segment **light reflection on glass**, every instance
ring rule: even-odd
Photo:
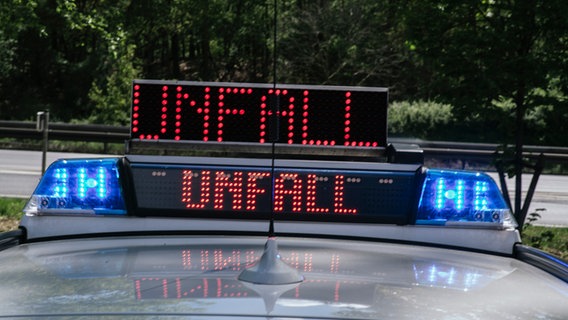
[[[419,286],[437,287],[467,291],[481,287],[493,280],[501,276],[501,274],[495,274],[495,271],[471,267],[463,267],[447,264],[435,264],[424,262],[418,262],[413,264],[412,268],[414,273],[415,284]]]

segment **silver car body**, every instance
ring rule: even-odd
[[[196,163],[201,167],[213,162],[223,170],[235,165],[232,158],[130,157],[131,162],[121,159],[60,161],[50,168],[29,201],[19,230],[0,236],[0,294],[0,318],[136,318],[345,319],[568,319],[568,263],[522,244],[519,233],[502,207],[483,206],[478,211],[488,215],[463,215],[463,209],[455,220],[444,208],[430,221],[413,206],[434,210],[416,199],[420,192],[427,195],[426,185],[437,188],[419,165],[343,163],[299,161],[242,160],[240,165],[287,168],[301,167],[302,172],[346,172],[363,177],[371,188],[386,191],[370,194],[375,198],[359,197],[362,201],[370,200],[379,212],[384,202],[389,208],[381,219],[390,219],[393,211],[400,224],[352,219],[328,219],[329,215],[305,216],[312,219],[268,219],[264,216],[249,217],[246,212],[225,212],[229,217],[215,216],[215,210],[180,210],[179,198],[168,198],[172,192],[178,192],[181,179],[168,181],[172,175],[187,175],[184,168]],[[488,182],[483,174],[436,171],[436,179],[479,181]],[[462,200],[457,183],[434,196]],[[394,197],[407,200],[400,215]],[[84,166],[96,171],[96,177],[87,179]],[[404,183],[399,193],[388,193],[400,181]],[[85,196],[84,189],[98,192],[91,200]],[[479,189],[475,194],[477,198],[489,191]],[[140,185],[145,193],[135,194]],[[77,176],[69,178],[74,169]]]
[[[298,270],[304,279],[301,283],[281,285],[259,285],[238,281],[238,274],[260,257],[266,238],[255,236],[160,236],[156,235],[60,240],[25,244],[3,251],[0,260],[0,307],[2,317],[52,316],[57,317],[82,315],[95,317],[108,316],[154,317],[159,315],[213,317],[359,319],[565,319],[568,314],[568,285],[541,270],[511,257],[417,245],[350,240],[278,237],[281,259]]]

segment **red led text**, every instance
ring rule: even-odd
[[[156,140],[160,139],[210,141],[231,141],[269,143],[275,138],[279,143],[329,146],[340,145],[347,146],[370,147],[384,146],[386,141],[386,121],[384,121],[385,130],[379,129],[383,124],[374,118],[386,118],[386,93],[381,93],[380,97],[368,97],[347,89],[343,90],[319,90],[315,88],[303,89],[277,89],[262,87],[227,87],[199,85],[161,84],[135,83],[133,89],[131,137],[143,140]],[[278,137],[271,137],[270,129],[276,122],[278,127],[271,130],[278,133]],[[372,105],[380,100],[384,107],[378,108]],[[361,114],[357,117],[353,116],[356,111]],[[374,94],[371,91],[364,94]]]
[[[345,186],[345,176],[339,175],[322,176],[314,174],[308,174],[277,172],[273,183],[271,179],[271,172],[257,172],[200,170],[183,170],[182,175],[182,187],[181,201],[187,209],[229,210],[253,212],[262,210],[259,206],[265,210],[269,209],[272,195],[274,196],[272,210],[276,212],[309,213],[324,214],[328,213],[339,214],[358,214],[358,209],[345,206],[346,191]]]

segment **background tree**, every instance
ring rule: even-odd
[[[31,110],[35,113],[35,107],[30,105],[35,103],[32,98],[37,89],[37,84],[34,79],[28,79],[27,75],[30,71],[30,66],[28,63],[22,64],[20,56],[25,54],[29,50],[27,47],[28,43],[25,39],[21,39],[27,34],[41,34],[42,30],[39,25],[38,18],[35,12],[38,5],[35,1],[17,1],[13,0],[3,4],[0,13],[0,115],[2,119],[17,119]],[[21,113],[17,112],[21,109],[26,109]],[[25,93],[19,98],[20,93]]]
[[[439,1],[410,1],[406,13],[406,29],[409,43],[415,52],[415,62],[420,68],[423,82],[419,93],[420,97],[440,100],[452,104],[455,108],[458,119],[464,122],[470,131],[482,139],[514,141],[515,137],[522,137],[523,118],[528,110],[533,110],[543,102],[541,93],[550,89],[559,78],[566,78],[560,74],[566,70],[566,54],[565,50],[568,22],[562,15],[568,8],[566,1],[514,1],[486,0],[471,2]],[[493,102],[509,98],[515,106],[514,110],[498,108]],[[547,104],[557,108],[565,106],[565,101],[548,96]],[[522,117],[517,121],[518,129],[514,129],[516,109]],[[532,136],[528,136],[528,142],[539,143]],[[565,86],[560,90],[565,92]]]
[[[383,86],[389,88],[391,102],[410,102],[416,111],[429,114],[427,109],[439,104],[451,105],[450,122],[437,132],[448,132],[445,139],[452,140],[512,143],[516,137],[524,137],[524,142],[534,144],[568,145],[568,135],[561,133],[568,129],[566,98],[568,87],[567,19],[562,16],[568,5],[565,0],[478,0],[474,1],[426,0],[387,1],[383,0],[276,0],[252,0],[117,0],[5,0],[0,13],[0,118],[8,120],[34,119],[37,110],[50,109],[54,121],[83,121],[113,124],[127,124],[129,119],[130,82],[133,78],[217,81],[270,82],[274,80],[273,57],[277,57],[277,82],[284,83]],[[273,37],[275,8],[277,12],[278,41],[275,48]],[[522,124],[525,134],[514,130],[515,121]],[[400,122],[397,132],[405,132],[404,123]],[[413,129],[409,123],[409,132],[427,132]],[[418,138],[428,139],[428,132]]]
[[[142,61],[142,77],[159,79],[168,78],[209,81],[242,81],[265,82],[269,74],[271,58],[268,47],[272,28],[272,7],[270,1],[258,0],[247,1],[243,0],[235,1],[220,0],[206,1],[133,1],[128,8],[126,17],[128,28],[133,40],[137,45],[136,54]]]
[[[342,85],[381,86],[390,88],[391,97],[402,98],[409,92],[413,92],[414,78],[406,76],[405,72],[410,72],[414,69],[409,60],[409,51],[405,48],[401,20],[404,2],[361,0],[347,0],[345,1],[291,1],[282,6],[284,12],[279,19],[280,29],[278,50],[279,76],[284,82]]]

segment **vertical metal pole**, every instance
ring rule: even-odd
[[[515,166],[515,191],[514,214],[517,219],[522,215],[521,211],[522,209],[521,205],[522,189],[523,160],[523,143],[524,125],[523,121],[524,117],[524,107],[521,103],[517,103],[516,114],[516,128],[517,130],[516,135],[515,154],[515,158],[514,162]],[[524,221],[517,221],[522,227]]]
[[[502,194],[506,202],[506,203],[511,210],[513,209],[512,206],[510,197],[507,184],[505,177],[505,174],[502,162],[498,162],[497,165],[497,169],[499,177],[499,179],[502,191]]]
[[[524,222],[528,213],[529,207],[535,192],[538,181],[541,174],[544,168],[545,158],[543,154],[541,153],[534,167],[534,173],[522,208],[521,213],[518,219]],[[521,227],[519,229],[522,234],[522,225],[519,221]]]
[[[49,112],[50,111],[46,110],[43,117],[42,118],[43,122],[42,126],[43,132],[43,140],[42,161],[42,170],[41,172],[43,177],[46,167],[46,158],[48,147],[48,143],[49,123]]]

